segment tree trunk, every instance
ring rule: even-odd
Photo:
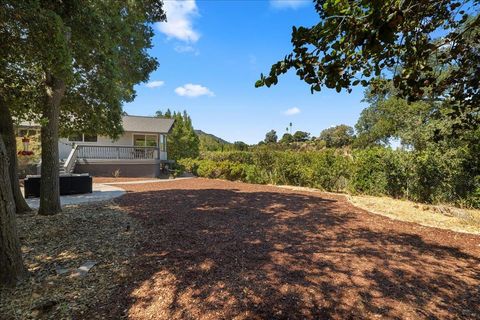
[[[42,164],[41,165],[40,200],[39,214],[44,215],[52,215],[61,212],[59,182],[59,155],[58,142],[60,103],[64,95],[66,86],[63,80],[52,75],[48,74],[46,78],[46,95],[45,102],[42,107],[43,117],[48,122],[42,126],[41,131]]]
[[[16,228],[15,206],[9,176],[9,171],[8,158],[2,136],[0,134],[0,286],[10,286],[15,285],[19,281],[27,277],[27,272],[23,264],[19,240]]]
[[[3,99],[0,98],[0,113],[2,113],[2,117],[0,117],[0,134],[3,139],[8,157],[9,163],[9,172],[14,201],[16,209],[16,213],[23,213],[31,211],[31,210],[21,192],[18,177],[18,167],[16,143],[15,130],[14,131],[13,120],[9,108]]]

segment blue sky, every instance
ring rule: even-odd
[[[290,34],[293,25],[311,26],[319,19],[311,2],[299,0],[246,0],[242,1],[196,0],[177,1],[165,0],[168,22],[155,25],[154,46],[150,53],[158,59],[160,66],[150,77],[149,83],[137,85],[137,98],[124,106],[125,112],[135,115],[153,115],[156,110],[186,110],[191,115],[194,127],[233,142],[239,140],[252,144],[263,139],[267,131],[275,129],[280,138],[289,122],[293,122],[293,130],[304,130],[317,137],[321,130],[340,123],[354,125],[361,111],[366,105],[362,103],[363,89],[358,87],[350,94],[325,88],[320,92],[312,95],[308,85],[299,80],[293,71],[281,77],[278,85],[270,88],[255,88],[254,84],[261,72],[268,73],[270,66],[291,51]]]

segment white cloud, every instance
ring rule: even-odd
[[[308,5],[306,4],[313,2],[310,0],[270,0],[270,4],[275,8],[284,9],[282,8],[287,8],[296,9],[303,6]]]
[[[253,54],[249,54],[248,56],[249,62],[251,65],[255,65],[257,62],[257,57],[254,55]]]
[[[290,108],[285,111],[284,112],[285,115],[289,116],[298,114],[302,111],[299,108],[295,107],[291,108]]]
[[[163,86],[165,82],[160,80],[158,81],[151,81],[145,84],[146,87],[151,88],[155,88]]]
[[[195,48],[189,45],[176,45],[174,48],[175,51],[179,53],[191,53],[197,56],[200,54],[198,50]]]
[[[174,48],[174,50],[180,53],[190,52],[194,52],[195,50],[196,49],[191,46],[187,45],[176,45]]]
[[[196,42],[200,37],[199,31],[194,30],[192,21],[194,17],[198,16],[198,9],[195,0],[170,0],[168,1],[164,1],[164,7],[167,18],[167,22],[163,22],[157,23],[157,28],[169,38],[175,38],[182,41],[192,43]]]
[[[192,97],[196,97],[205,95],[210,96],[214,96],[214,93],[208,89],[208,88],[201,85],[189,83],[175,89],[175,93],[176,93],[180,96]]]

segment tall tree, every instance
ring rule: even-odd
[[[293,135],[289,133],[284,133],[282,137],[279,142],[285,144],[289,144],[293,142],[294,140]]]
[[[39,96],[39,91],[38,89],[40,80],[38,66],[34,65],[29,54],[31,47],[26,41],[22,41],[22,36],[28,28],[28,22],[19,15],[17,13],[12,4],[7,2],[0,5],[0,49],[0,100],[0,134],[4,140],[9,160],[9,164],[10,184],[12,188],[17,213],[26,212],[30,210],[21,192],[17,174],[18,168],[16,144],[13,117],[14,115],[18,120],[22,120],[21,115],[33,115],[39,111],[31,107],[35,105],[35,101]],[[34,24],[36,20],[29,19],[30,23]],[[17,19],[12,18],[16,16],[21,17]]]
[[[340,148],[349,145],[353,142],[354,136],[354,131],[352,127],[343,124],[331,128],[325,129],[320,133],[319,140],[325,141],[327,147]]]
[[[270,130],[270,131],[266,133],[264,141],[266,143],[276,143],[278,139],[278,137],[275,130]]]
[[[480,122],[480,43],[477,39],[480,35],[480,0],[419,1],[415,0],[315,0],[315,6],[320,18],[320,22],[311,27],[293,27],[292,36],[293,52],[272,66],[268,76],[261,75],[255,86],[270,86],[278,83],[278,76],[294,68],[298,76],[311,86],[311,92],[318,91],[324,86],[335,89],[339,92],[343,89],[351,90],[352,86],[360,85],[368,86],[374,77],[383,74],[398,88],[398,96],[413,101],[421,99],[428,90],[435,99],[448,100],[451,107],[450,117],[461,119],[458,126],[478,126]],[[440,68],[433,68],[430,62],[433,58]],[[448,67],[449,72],[439,76]],[[382,86],[374,89],[382,92]]]
[[[375,94],[367,89],[364,101],[369,102],[370,106],[363,110],[355,126],[358,134],[355,145],[361,147],[379,144],[388,145],[391,139],[398,139],[402,145],[410,149],[419,150],[424,150],[430,147],[457,148],[471,144],[478,138],[478,130],[469,128],[457,129],[455,135],[451,134],[454,127],[459,124],[460,119],[452,119],[445,114],[450,110],[448,102],[433,101],[427,97],[423,100],[410,103],[406,100],[397,97],[391,93]]]
[[[310,133],[302,131],[296,131],[293,135],[293,137],[294,141],[299,142],[304,142],[310,139]]]
[[[12,191],[15,207],[15,211],[18,213],[23,213],[31,211],[22,194],[20,188],[19,180],[17,175],[18,169],[18,165],[16,143],[14,126],[10,112],[6,102],[2,96],[0,96],[0,112],[3,114],[0,118],[0,135],[6,143],[6,152],[8,156],[9,171],[9,177],[8,177]]]
[[[161,0],[147,0],[131,2],[107,1],[9,1],[0,8],[7,13],[7,31],[12,26],[22,25],[21,32],[15,40],[24,44],[30,50],[23,50],[42,75],[39,85],[42,97],[32,106],[37,106],[41,114],[42,136],[42,172],[40,206],[39,214],[53,214],[60,211],[58,181],[58,132],[82,131],[86,133],[94,133],[107,134],[114,137],[122,131],[121,122],[121,106],[123,102],[132,100],[135,95],[134,84],[148,80],[149,73],[159,65],[146,51],[150,48],[153,35],[152,23],[165,20]],[[13,55],[9,64],[19,64],[17,57]]]
[[[15,217],[15,208],[12,190],[9,178],[9,172],[8,157],[2,137],[0,134],[0,286],[9,286],[14,285],[19,281],[23,279],[27,276],[27,272],[23,264],[20,247],[19,237],[17,233]]]
[[[167,151],[170,159],[177,160],[184,158],[196,158],[199,154],[200,140],[193,127],[191,118],[185,110],[183,113],[177,112],[171,112],[169,108],[164,114],[161,110],[156,112],[157,117],[173,118],[175,121],[172,129],[167,138]]]
[[[449,126],[446,122],[448,118],[441,116],[440,111],[434,104],[421,101],[410,103],[404,99],[391,96],[391,97],[373,104],[363,110],[355,126],[358,133],[358,141],[355,143],[360,146],[367,146],[373,144],[388,144],[391,138],[396,139],[400,139],[401,145],[410,146],[418,150],[425,148],[429,141],[433,142],[436,128],[445,127]]]

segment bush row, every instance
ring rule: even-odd
[[[354,194],[383,195],[429,203],[453,203],[464,206],[480,208],[480,173],[473,170],[468,155],[460,149],[446,151],[432,150],[416,152],[378,148],[354,150],[350,152],[332,149],[310,152],[275,151],[263,150],[251,152],[211,152],[202,154],[199,159],[185,159],[178,161],[186,170],[201,177],[235,180],[252,183],[303,186],[336,192],[346,192]]]

